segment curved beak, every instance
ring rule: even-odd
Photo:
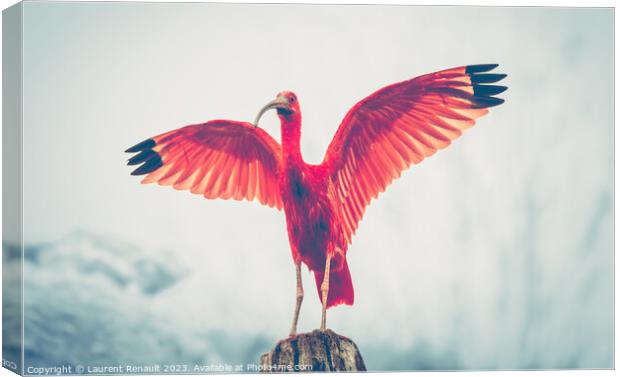
[[[260,119],[263,115],[265,113],[269,110],[272,109],[283,109],[288,110],[288,101],[286,97],[282,96],[278,96],[278,97],[264,106],[258,113],[254,122],[254,127],[257,127]]]

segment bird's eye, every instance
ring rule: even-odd
[[[294,97],[290,97],[289,100],[290,103],[294,103],[295,102],[295,98]]]

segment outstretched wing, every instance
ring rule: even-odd
[[[278,186],[278,179],[281,168],[281,146],[265,131],[248,123],[224,120],[215,120],[201,124],[191,125],[153,137],[130,148],[125,152],[138,154],[128,160],[128,165],[141,165],[130,174],[135,175],[147,175],[141,183],[151,183],[156,182],[161,185],[171,185],[178,190],[189,190],[193,193],[202,195],[210,199],[219,198],[223,199],[250,200],[256,199],[262,204],[282,209],[282,201]]]
[[[446,147],[466,129],[474,125],[475,120],[488,112],[487,108],[501,104],[505,101],[494,96],[506,90],[506,86],[488,85],[503,79],[506,74],[487,73],[498,66],[495,64],[464,66],[440,71],[388,86],[372,94],[355,105],[346,115],[327,150],[323,163],[330,176],[334,194],[341,205],[340,214],[346,239],[350,242],[367,205],[409,166],[418,163],[438,150]]]

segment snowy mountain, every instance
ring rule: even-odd
[[[181,266],[170,253],[143,252],[133,245],[115,241],[85,232],[77,232],[54,243],[31,246],[25,249],[25,284],[24,289],[25,311],[25,348],[26,366],[46,366],[62,364],[92,366],[125,363],[139,365],[213,362],[217,360],[254,361],[261,352],[270,347],[261,337],[234,337],[220,331],[202,330],[176,321],[173,314],[180,308],[164,311],[155,308],[165,306],[158,303],[158,298],[188,276],[186,268]],[[5,263],[18,267],[19,249],[4,244]],[[6,334],[19,331],[17,319],[4,322]],[[18,338],[8,340],[17,355]],[[9,280],[8,288],[15,288],[20,279]],[[17,315],[18,311],[9,311]]]

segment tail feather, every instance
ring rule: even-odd
[[[327,304],[327,308],[328,308],[342,304],[353,305],[354,299],[354,292],[351,277],[346,259],[345,259],[341,269],[337,271],[330,271],[330,277]],[[321,286],[324,276],[324,271],[314,271],[316,284],[318,292],[319,298],[321,301]]]

